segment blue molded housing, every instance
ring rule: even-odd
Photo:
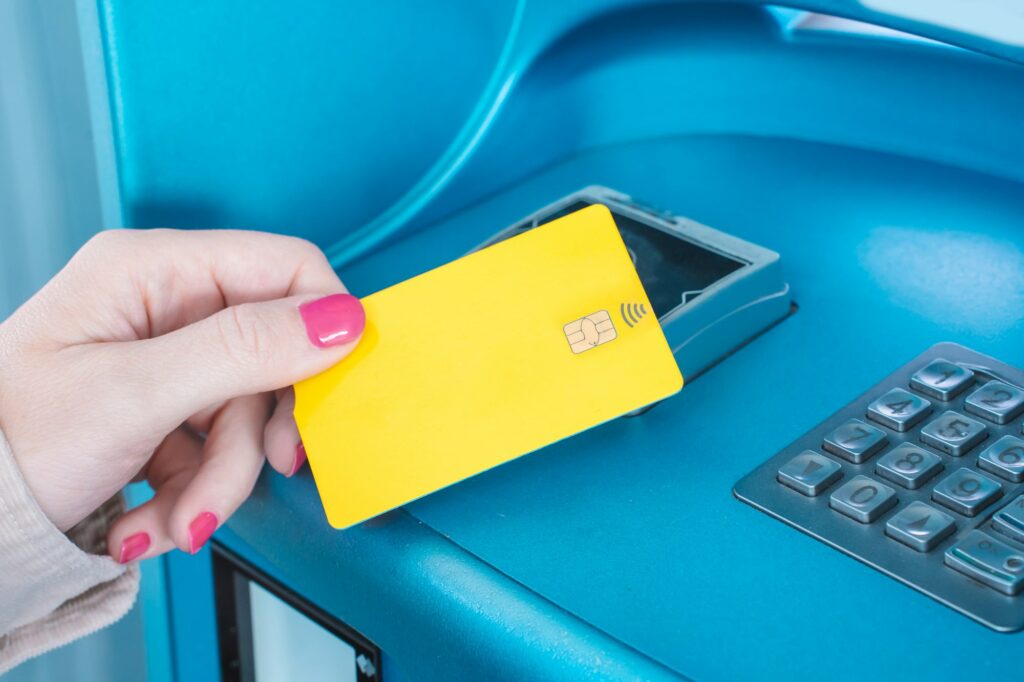
[[[944,43],[810,25],[800,12],[780,12],[751,2],[705,3],[614,0],[432,4],[225,2],[192,4],[99,0],[122,210],[126,225],[271,229],[307,236],[328,250],[353,292],[366,294],[448,261],[524,215],[584,185],[604,184],[779,252],[800,311],[640,418],[611,422],[351,530],[335,532],[323,520],[311,478],[264,475],[251,499],[217,536],[225,546],[365,634],[383,649],[385,679],[907,679],[960,680],[964,675],[1009,680],[1019,675],[1021,636],[996,634],[733,499],[730,488],[744,473],[937,340],[952,340],[1017,366],[1024,366],[1024,195],[1023,48],[867,9],[856,0],[809,0],[796,4],[915,33]],[[161,565],[169,590],[145,612],[170,630],[164,679],[216,679],[208,567],[198,559],[174,555]]]

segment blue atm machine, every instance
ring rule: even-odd
[[[351,289],[362,296],[426,270],[588,198],[578,191],[613,192],[618,217],[713,236],[688,242],[718,255],[711,279],[676,291],[691,325],[676,347],[688,383],[680,394],[636,416],[616,420],[343,532],[328,527],[309,473],[287,480],[267,470],[249,501],[196,557],[174,554],[144,566],[143,605],[151,681],[342,680],[405,682],[424,680],[1011,680],[1024,678],[1024,388],[1024,18],[1015,4],[994,0],[801,0],[791,9],[749,1],[562,0],[437,3],[245,2],[187,3],[84,0],[78,4],[87,52],[99,164],[116,221],[135,227],[248,228],[300,234],[323,247]],[[736,295],[715,292],[756,269],[759,285]],[[662,254],[653,239],[637,267]]]

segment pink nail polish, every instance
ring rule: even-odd
[[[119,563],[124,564],[132,561],[140,557],[149,549],[151,542],[150,536],[144,532],[138,532],[126,538],[122,541],[118,560]]]
[[[189,550],[191,554],[197,553],[209,539],[217,528],[218,522],[216,515],[210,512],[203,512],[196,517],[189,525],[188,529],[190,546]]]
[[[365,325],[365,312],[359,299],[349,294],[334,294],[300,305],[299,310],[311,342],[316,346],[323,348],[335,346],[350,342],[361,334]]]
[[[295,454],[295,458],[292,470],[288,475],[290,477],[295,475],[300,469],[306,461],[307,457],[303,444],[300,442],[296,447]]]

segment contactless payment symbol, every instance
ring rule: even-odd
[[[647,314],[646,306],[642,303],[620,303],[620,313],[625,323],[631,328],[638,324],[643,317]]]
[[[574,354],[579,354],[605,343],[609,342],[617,338],[617,332],[609,314],[606,310],[601,310],[563,325],[563,330],[571,349]]]

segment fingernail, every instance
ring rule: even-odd
[[[335,294],[300,305],[299,310],[311,342],[316,346],[323,348],[335,346],[350,342],[361,334],[365,325],[365,312],[359,299],[349,294]]]
[[[150,536],[144,532],[138,532],[126,538],[122,541],[118,560],[119,563],[124,564],[132,561],[140,557],[149,549],[151,542]]]
[[[290,477],[295,475],[300,469],[306,461],[307,457],[303,444],[301,442],[296,446],[295,453],[295,458],[292,470],[288,475]]]
[[[210,538],[217,527],[217,518],[212,512],[203,512],[196,517],[189,525],[189,540],[190,546],[189,550],[191,554],[195,554]]]

